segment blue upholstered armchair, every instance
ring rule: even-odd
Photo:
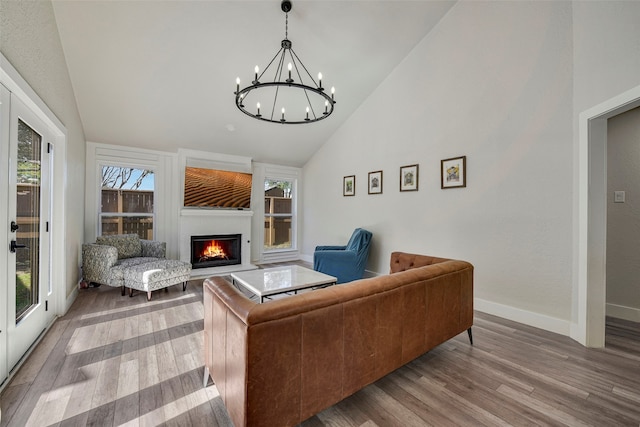
[[[314,254],[314,270],[333,276],[337,278],[337,283],[343,283],[348,282],[362,278],[364,273],[368,257],[372,233],[361,228],[357,228],[353,233],[347,245],[345,246],[316,246]]]

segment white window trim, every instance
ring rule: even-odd
[[[252,251],[252,258],[257,262],[262,263],[297,260],[300,258],[299,242],[300,222],[299,214],[301,211],[300,207],[301,195],[299,191],[302,186],[302,170],[299,168],[259,163],[254,163],[253,179],[252,204],[255,213],[253,218],[252,231],[253,238]],[[278,180],[288,180],[293,182],[292,195],[294,202],[292,206],[292,248],[282,249],[264,250],[264,221],[265,217],[264,200],[264,183],[266,178]]]
[[[97,171],[98,175],[97,177],[98,191],[98,202],[97,209],[98,213],[97,228],[97,236],[102,236],[102,217],[151,217],[153,221],[153,236],[156,236],[157,229],[156,216],[157,207],[156,209],[155,199],[157,192],[157,186],[155,181],[156,173],[156,169],[143,166],[133,166],[133,164],[121,164],[123,163],[116,164],[102,161],[98,162]],[[102,169],[109,166],[122,167],[143,170],[149,170],[153,171],[154,177],[154,186],[153,190],[154,198],[154,205],[152,213],[121,212],[101,212],[101,193],[102,189],[101,185],[102,177]]]
[[[178,244],[177,233],[178,211],[176,205],[177,184],[174,179],[177,162],[177,154],[139,148],[88,142],[86,157],[86,174],[87,178],[85,200],[85,242],[94,242],[100,231],[99,221],[101,197],[101,172],[103,166],[118,166],[152,170],[154,174],[154,240],[167,242],[167,257],[178,257]]]

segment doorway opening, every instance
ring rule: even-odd
[[[577,330],[571,332],[572,337],[587,347],[604,347],[605,341],[606,287],[606,211],[607,179],[606,160],[608,119],[640,106],[640,85],[579,114],[579,137],[577,150],[578,174],[576,193],[578,197],[576,242],[577,268],[575,275],[577,283]]]

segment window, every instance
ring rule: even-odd
[[[269,251],[295,248],[293,239],[295,227],[294,220],[294,187],[295,181],[291,180],[283,180],[266,178],[264,187],[265,189],[265,207],[264,250]]]
[[[142,239],[153,240],[154,210],[154,172],[150,170],[108,165],[110,166],[102,166],[101,177],[101,199],[99,217],[99,235],[128,234],[138,234]]]

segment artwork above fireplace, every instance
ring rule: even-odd
[[[226,234],[222,235],[211,235],[191,236],[191,263],[193,269],[225,266],[241,264],[241,234]]]

